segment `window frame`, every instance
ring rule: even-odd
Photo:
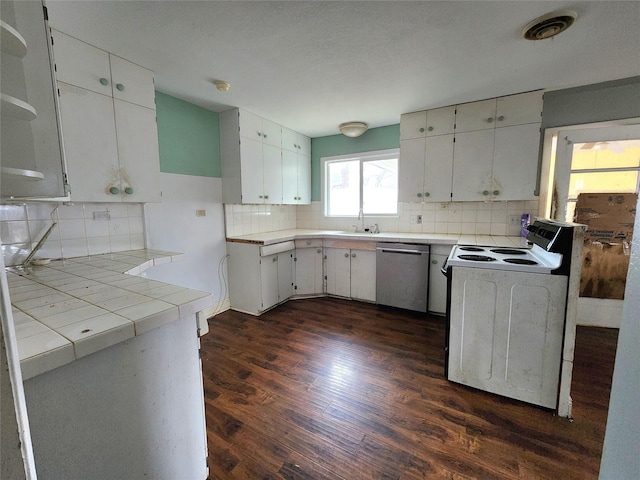
[[[363,207],[363,198],[364,194],[363,185],[363,165],[365,162],[395,158],[399,169],[400,156],[400,148],[392,148],[383,150],[359,152],[349,154],[334,156],[321,157],[321,198],[323,209],[323,215],[327,218],[357,218]],[[359,160],[360,175],[359,182],[359,211],[351,215],[328,215],[329,197],[329,185],[327,179],[328,164]],[[364,213],[370,217],[387,217],[391,218],[399,216],[398,201],[398,197],[396,194],[395,208],[395,213]],[[396,192],[398,194],[399,185],[397,185]]]

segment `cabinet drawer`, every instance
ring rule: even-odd
[[[305,248],[322,248],[323,244],[322,239],[298,239],[300,240],[295,240],[295,247],[296,249]]]

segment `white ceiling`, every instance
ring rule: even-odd
[[[337,124],[358,119],[376,127],[399,123],[402,113],[544,88],[557,89],[640,75],[640,1],[333,1],[75,1],[47,0],[51,26],[155,71],[156,89],[217,112],[238,106],[312,137],[338,134]],[[534,18],[565,7],[576,11],[579,17],[571,28],[553,39],[532,42],[521,38],[521,29]],[[211,82],[218,78],[232,83],[229,92],[219,92]]]

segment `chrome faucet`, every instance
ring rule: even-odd
[[[358,220],[360,220],[360,232],[364,232],[365,230],[364,224],[365,218],[364,213],[362,208],[360,208],[358,216]]]

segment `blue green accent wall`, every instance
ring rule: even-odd
[[[361,136],[356,138],[350,138],[341,134],[323,137],[313,138],[311,142],[312,162],[311,168],[312,200],[317,201],[321,201],[321,164],[320,160],[322,157],[335,156],[362,152],[382,150],[394,148],[399,148],[400,130],[400,125],[396,124],[388,126],[375,128],[369,130]]]
[[[160,164],[160,172],[209,177],[221,177],[221,159],[220,152],[219,119],[218,113],[210,111],[177,98],[156,91],[156,106]]]

